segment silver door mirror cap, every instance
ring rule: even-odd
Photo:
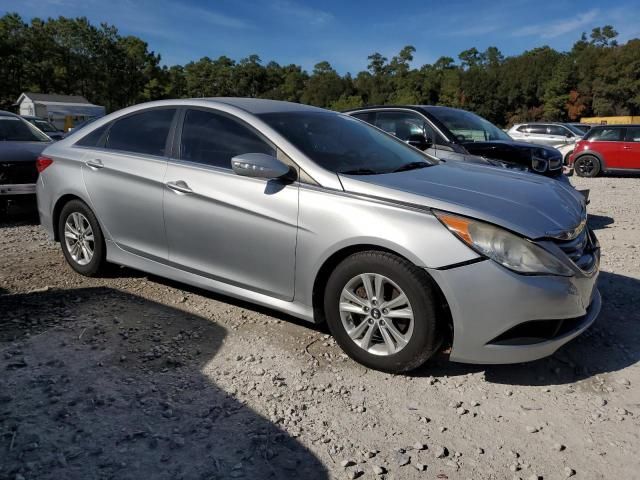
[[[262,153],[248,153],[234,156],[231,160],[232,169],[237,175],[251,177],[273,179],[284,177],[290,172],[290,167],[273,156]]]

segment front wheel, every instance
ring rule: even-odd
[[[58,224],[58,233],[64,256],[71,267],[77,272],[86,276],[96,276],[103,268],[105,264],[106,249],[103,235],[95,215],[85,203],[79,200],[72,200],[63,207]]]
[[[394,373],[404,372],[420,366],[435,352],[443,341],[437,313],[435,288],[426,273],[406,260],[386,252],[369,251],[354,254],[339,264],[329,278],[325,292],[324,307],[328,325],[336,341],[350,357],[368,367]]]
[[[581,177],[593,177],[597,176],[600,172],[601,168],[600,162],[598,158],[592,155],[584,155],[577,158],[574,162],[574,170],[577,175]]]

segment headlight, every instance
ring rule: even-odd
[[[562,155],[558,153],[557,155],[551,150],[543,148],[535,148],[531,150],[532,169],[543,174],[547,169],[552,170],[556,170],[562,167]]]
[[[509,269],[522,274],[548,274],[566,276],[573,276],[573,271],[561,263],[559,259],[547,252],[530,241],[495,226],[469,218],[438,211],[433,211],[438,219],[455,235],[472,249]]]

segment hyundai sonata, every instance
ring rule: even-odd
[[[547,356],[592,324],[601,306],[596,284],[600,246],[587,226],[584,197],[560,182],[528,173],[464,163],[442,163],[359,119],[317,108],[269,100],[220,98],[160,101],[127,108],[103,118],[45,149],[40,164],[45,166],[36,185],[40,217],[49,234],[61,244],[64,256],[73,269],[84,275],[97,275],[107,262],[124,265],[273,308],[312,322],[326,321],[337,342],[352,358],[370,367],[397,373],[422,365],[444,342],[451,342],[450,359],[463,362],[496,363],[522,362]]]

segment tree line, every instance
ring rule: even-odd
[[[23,91],[81,95],[111,111],[134,104],[155,99],[220,96],[247,96],[299,102],[337,110],[373,104],[440,104],[471,110],[502,126],[522,121],[540,120],[575,121],[584,116],[640,115],[640,38],[619,45],[616,39],[618,35],[613,26],[594,28],[588,37],[584,32],[567,53],[544,46],[507,58],[494,46],[482,51],[471,48],[460,53],[457,59],[444,56],[434,62],[415,68],[412,64],[415,48],[408,45],[390,59],[376,52],[368,56],[368,70],[341,76],[327,60],[316,64],[310,73],[296,64],[282,65],[274,61],[264,64],[257,54],[236,61],[224,55],[214,59],[207,57],[182,65],[164,66],[160,55],[150,50],[147,43],[138,37],[121,35],[115,26],[104,23],[97,26],[82,18],[33,19],[27,23],[18,14],[8,13],[0,18],[0,108],[9,109]]]

